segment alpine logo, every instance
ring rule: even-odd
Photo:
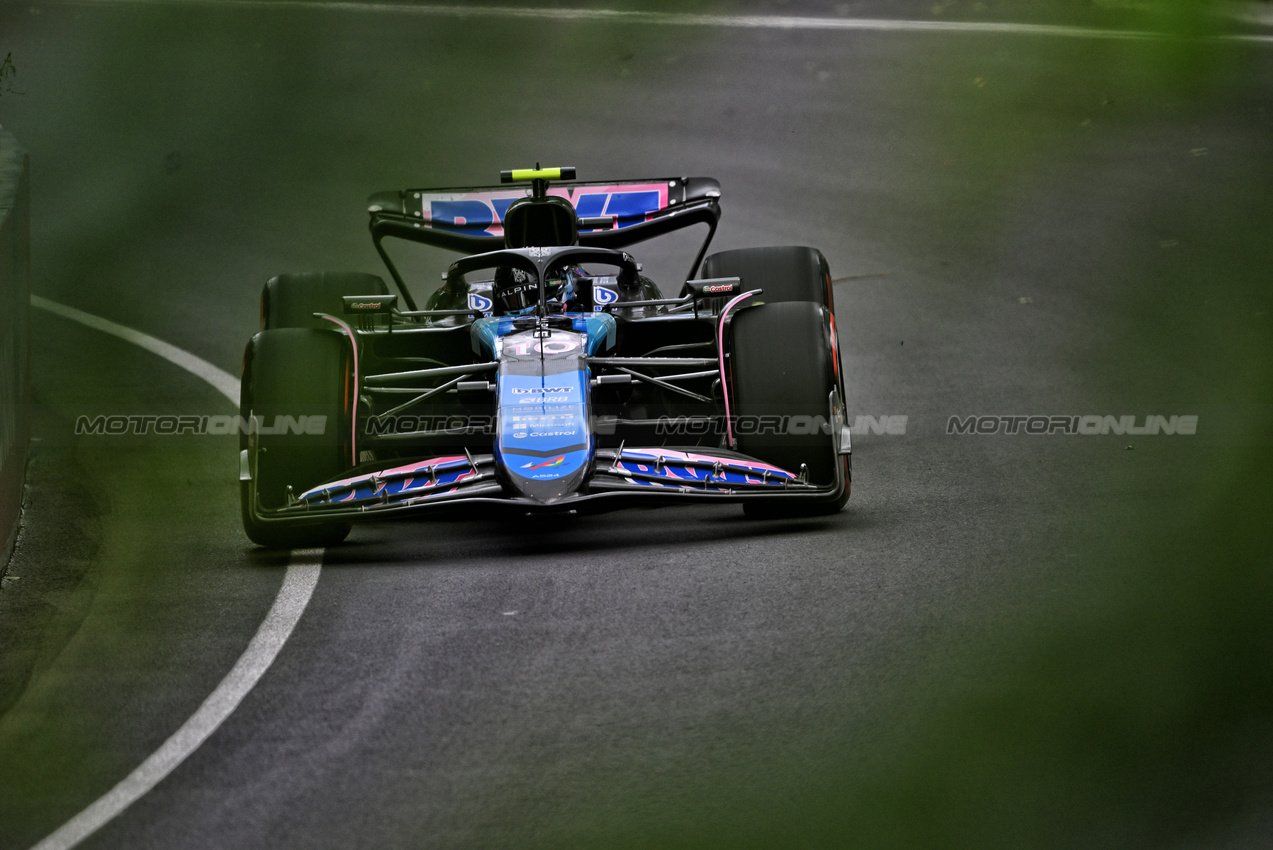
[[[522,468],[531,471],[561,465],[565,459],[566,455],[561,455],[536,464],[533,461],[522,466]]]

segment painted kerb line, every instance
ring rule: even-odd
[[[68,850],[87,838],[151,790],[209,738],[233,712],[273,663],[305,610],[321,574],[322,549],[293,550],[280,590],[264,620],[232,669],[196,711],[163,745],[113,788],[36,845],[32,850]],[[160,356],[204,380],[237,406],[240,381],[208,362],[170,344],[130,328],[32,294],[32,306],[123,339]]]

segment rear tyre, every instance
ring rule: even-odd
[[[355,272],[310,272],[278,275],[266,282],[261,295],[261,318],[263,330],[289,328],[332,328],[332,323],[314,316],[315,311],[340,317],[343,312],[343,296],[358,295],[381,295],[390,293],[385,283],[378,275]]]
[[[284,328],[259,332],[247,344],[241,388],[241,415],[245,423],[255,421],[259,426],[240,436],[240,446],[247,450],[253,481],[240,481],[243,526],[248,537],[256,544],[272,548],[322,547],[339,543],[351,530],[347,521],[271,522],[260,514],[288,505],[288,487],[294,495],[335,477],[352,466],[350,403],[354,389],[348,340],[341,333],[300,328]]]
[[[764,289],[757,299],[768,304],[798,301],[813,302],[835,313],[829,266],[821,252],[812,248],[800,246],[777,246],[740,249],[720,252],[707,257],[703,265],[702,278],[740,277],[744,290]]]
[[[739,451],[797,474],[804,463],[810,483],[825,486],[835,482],[838,468],[844,471],[846,485],[841,495],[823,502],[748,502],[743,506],[748,516],[813,515],[836,513],[848,500],[848,457],[837,454],[828,401],[832,390],[841,388],[830,313],[823,306],[808,302],[784,302],[745,309],[732,319],[731,390]]]

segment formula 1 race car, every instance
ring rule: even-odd
[[[397,288],[393,294],[379,276],[361,273],[281,274],[266,283],[261,298],[262,328],[246,346],[242,380],[240,475],[243,523],[249,539],[267,547],[324,546],[344,539],[352,523],[466,507],[534,512],[604,510],[625,505],[685,502],[741,502],[749,515],[818,515],[841,510],[850,493],[850,446],[829,269],[820,251],[804,247],[751,248],[705,255],[720,218],[719,182],[706,177],[608,182],[576,182],[573,168],[503,171],[501,186],[378,193],[370,198],[371,237]],[[676,297],[667,297],[624,248],[693,225],[707,225],[707,234]],[[421,310],[383,244],[390,237],[459,253]]]

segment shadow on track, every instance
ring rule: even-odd
[[[723,511],[711,508],[677,512],[660,509],[635,510],[605,515],[525,516],[456,519],[415,523],[380,523],[357,526],[346,544],[326,550],[325,565],[358,566],[427,558],[432,554],[452,565],[457,561],[476,561],[532,555],[603,552],[616,557],[628,552],[665,548],[683,549],[746,540],[776,540],[843,533],[865,522],[850,509],[835,516],[803,519],[749,520],[737,509]],[[265,566],[264,555],[258,561]]]

